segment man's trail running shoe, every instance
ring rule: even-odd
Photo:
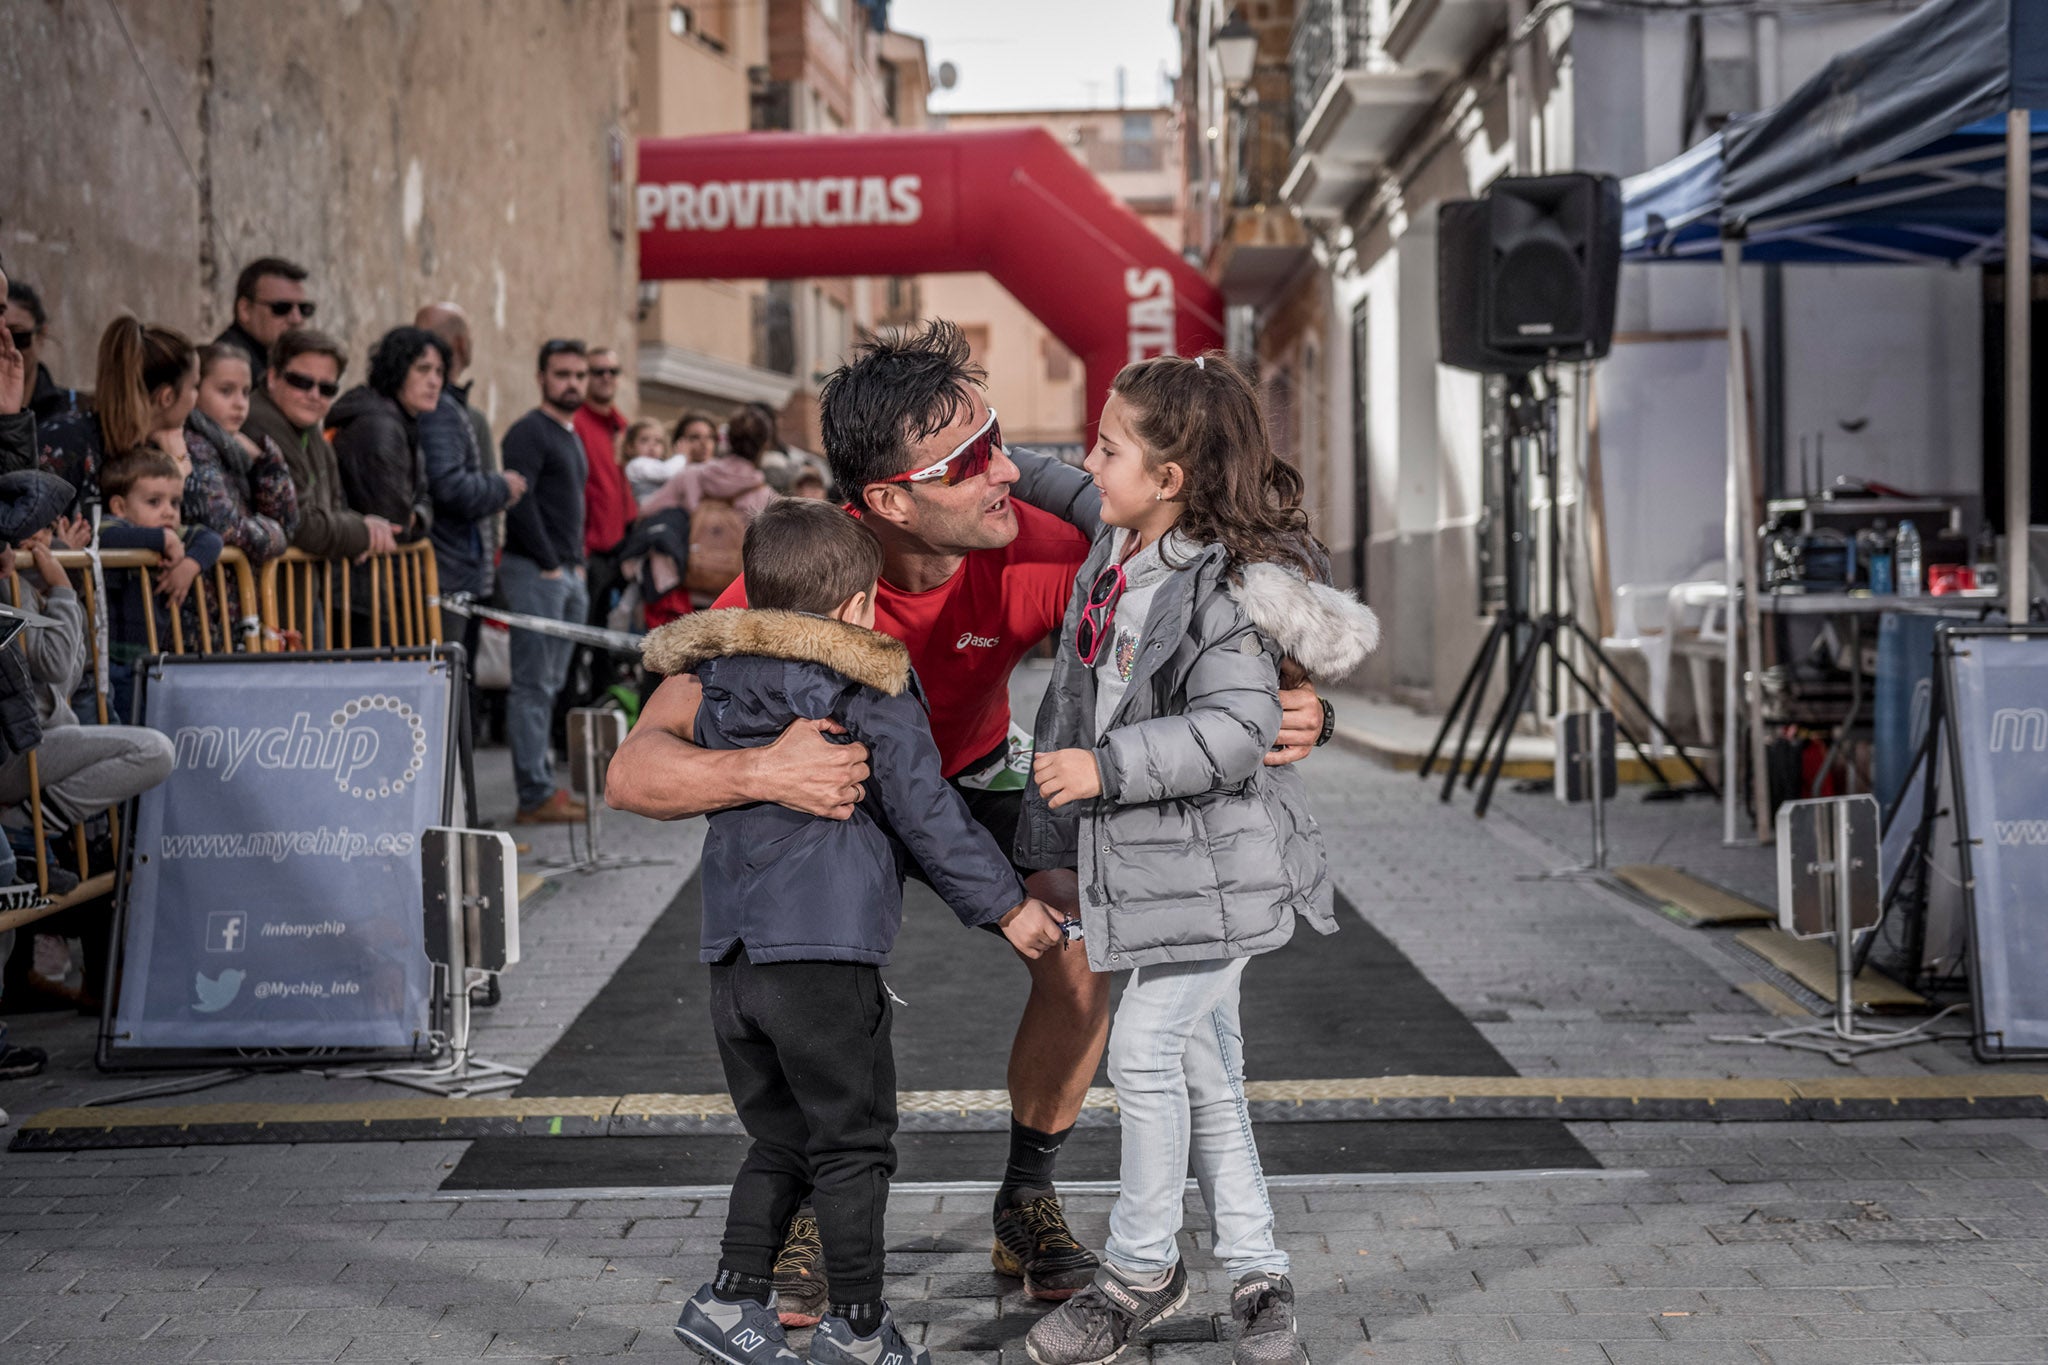
[[[786,1328],[812,1327],[818,1324],[829,1302],[829,1289],[824,1265],[819,1227],[814,1212],[807,1206],[800,1209],[787,1230],[783,1246],[772,1268],[780,1323]]]
[[[999,1204],[994,1213],[994,1237],[991,1264],[998,1273],[1022,1278],[1028,1295],[1041,1301],[1064,1302],[1091,1282],[1101,1262],[1075,1239],[1066,1222],[1060,1201],[1052,1188],[1016,1190],[1007,1204]]]

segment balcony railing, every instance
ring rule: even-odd
[[[1371,49],[1370,28],[1370,0],[1301,0],[1290,50],[1294,127],[1303,127],[1333,74],[1364,65]]]
[[[1233,113],[1231,206],[1241,208],[1276,202],[1287,175],[1295,129],[1295,108],[1290,96],[1290,73],[1286,68],[1276,66],[1259,69]]]

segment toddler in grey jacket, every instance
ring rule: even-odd
[[[1140,361],[1119,374],[1086,465],[1100,500],[1094,549],[1079,574],[1037,727],[1034,777],[1015,851],[1024,866],[1077,866],[1089,963],[1098,971],[1130,970],[1107,1050],[1122,1126],[1121,1186],[1096,1282],[1033,1327],[1025,1345],[1038,1365],[1104,1365],[1140,1331],[1179,1309],[1190,1291],[1176,1246],[1191,1163],[1210,1214],[1215,1254],[1232,1272],[1237,1365],[1300,1365],[1287,1256],[1274,1242],[1273,1219],[1244,1097],[1239,991],[1247,959],[1287,942],[1298,913],[1323,933],[1335,932],[1323,842],[1295,768],[1264,763],[1280,729],[1279,670],[1284,658],[1324,681],[1348,674],[1377,641],[1373,614],[1353,598],[1313,581],[1324,565],[1300,504],[1300,476],[1272,453],[1252,386],[1223,355]]]

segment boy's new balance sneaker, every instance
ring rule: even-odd
[[[1170,1316],[1186,1302],[1190,1288],[1185,1265],[1177,1261],[1167,1279],[1154,1289],[1133,1286],[1108,1265],[1102,1265],[1090,1283],[1034,1325],[1026,1336],[1026,1349],[1036,1365],[1105,1365],[1123,1352],[1133,1336]]]
[[[802,1365],[802,1358],[789,1348],[772,1298],[767,1306],[750,1299],[731,1302],[718,1298],[708,1282],[686,1303],[673,1330],[680,1341],[705,1359],[727,1365]]]
[[[782,1249],[774,1264],[774,1288],[780,1321],[784,1327],[812,1327],[819,1323],[829,1302],[829,1288],[823,1260],[821,1236],[814,1212],[805,1206],[792,1220],[786,1232]]]
[[[1307,1365],[1307,1359],[1296,1332],[1293,1288],[1288,1277],[1253,1271],[1237,1280],[1232,1293],[1230,1311],[1240,1333],[1233,1352],[1233,1365]]]
[[[994,1243],[990,1262],[998,1273],[1022,1278],[1028,1295],[1041,1301],[1058,1302],[1067,1300],[1091,1282],[1101,1262],[1072,1236],[1056,1193],[1049,1188],[1019,1190],[997,1204],[994,1214]]]
[[[924,1347],[909,1344],[894,1323],[893,1315],[885,1310],[880,1328],[871,1336],[859,1337],[845,1318],[827,1313],[820,1322],[810,1345],[809,1365],[931,1365],[930,1355]]]

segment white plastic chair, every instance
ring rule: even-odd
[[[1664,583],[1622,585],[1615,590],[1615,634],[1602,640],[1602,648],[1611,655],[1632,653],[1644,659],[1648,681],[1647,701],[1658,722],[1666,724],[1672,639],[1667,626],[1669,595],[1675,584]],[[1663,743],[1653,730],[1650,748],[1652,755],[1662,757]]]
[[[1719,562],[1703,565],[1692,579],[1669,589],[1667,612],[1673,650],[1686,659],[1696,722],[1703,744],[1710,748],[1716,743],[1720,698],[1712,686],[1711,667],[1717,662],[1725,662],[1729,625],[1729,606],[1725,581],[1715,576],[1722,568]]]

